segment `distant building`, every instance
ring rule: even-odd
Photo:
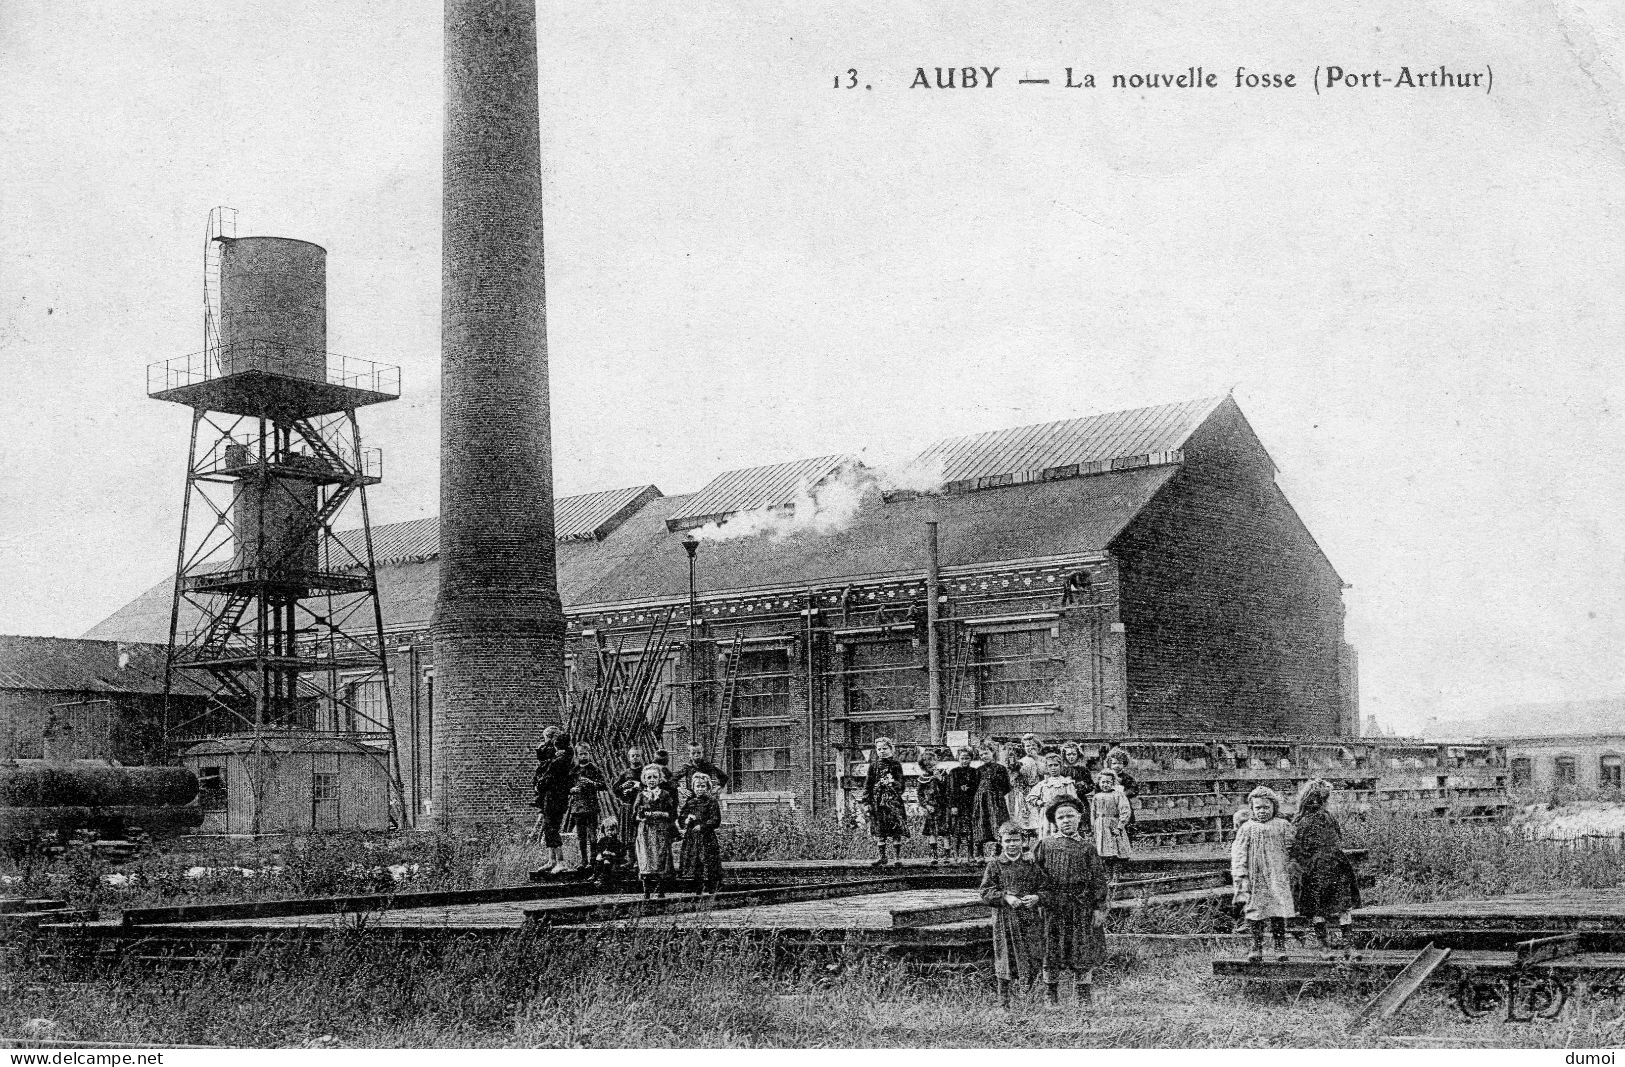
[[[946,729],[955,733],[1063,737],[1356,737],[1360,732],[1355,657],[1343,638],[1343,582],[1276,484],[1274,464],[1232,398],[1221,397],[948,439],[926,448],[902,477],[888,481],[845,455],[725,472],[696,493],[672,497],[645,485],[558,500],[555,527],[560,590],[569,620],[569,684],[588,688],[620,657],[635,655],[666,619],[680,642],[660,672],[672,702],[665,741],[681,763],[683,741],[726,735],[718,760],[732,777],[729,799],[736,804],[785,800],[828,811],[846,754],[885,733],[905,742],[926,742],[929,693],[936,688]],[[391,649],[392,701],[408,804],[429,811],[435,720],[434,668],[427,630],[436,592],[437,521],[428,518],[373,529],[381,597]],[[167,580],[92,629],[91,638],[166,641],[173,589]],[[925,529],[939,524],[939,671],[928,672]],[[683,540],[697,536],[694,619],[689,618],[689,565]],[[357,682],[356,701],[382,700],[382,683]]]
[[[93,759],[138,764],[161,761],[165,651],[161,644],[9,635],[0,635],[0,759]],[[185,687],[176,697],[177,707],[196,706],[200,700],[194,687]]]
[[[1506,748],[1510,788],[1529,788],[1541,792],[1561,787],[1585,791],[1617,791],[1622,789],[1622,770],[1625,766],[1625,732],[1600,733],[1487,739],[1491,743]]]

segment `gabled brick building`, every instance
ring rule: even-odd
[[[629,655],[668,617],[695,642],[672,653],[663,675],[674,698],[667,743],[713,737],[716,717],[724,713],[734,803],[794,797],[804,806],[825,810],[834,803],[840,751],[883,734],[925,742],[930,686],[937,686],[946,730],[1003,735],[1032,731],[1046,737],[1329,737],[1358,735],[1352,651],[1343,640],[1342,581],[1275,483],[1275,467],[1233,399],[1223,397],[944,440],[922,452],[900,484],[936,483],[935,492],[893,491],[850,458],[837,456],[723,473],[694,495],[666,496],[648,485],[558,500],[556,534],[560,591],[568,615],[571,685],[588,686],[616,649]],[[381,597],[392,647],[395,716],[408,799],[422,810],[433,778],[434,668],[427,638],[436,580],[436,522],[431,518],[375,529]],[[88,636],[162,642],[167,634],[171,585],[166,581],[95,628]],[[939,528],[939,671],[927,672],[926,523]],[[694,617],[690,623],[687,538],[696,536]]]

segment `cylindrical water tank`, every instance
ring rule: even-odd
[[[278,572],[317,571],[319,562],[320,531],[315,524],[315,515],[319,505],[317,483],[303,478],[270,476],[262,480],[255,474],[237,479],[234,500],[234,521],[236,537],[235,570],[263,566]],[[281,466],[299,467],[318,477],[328,471],[327,464],[313,456],[295,455],[283,458]]]
[[[221,238],[220,275],[220,374],[226,375],[252,369],[317,381],[326,381],[326,337],[325,248],[306,241],[273,237],[249,237],[232,239]]]

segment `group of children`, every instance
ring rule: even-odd
[[[1318,943],[1329,959],[1353,954],[1350,935],[1353,909],[1360,905],[1357,874],[1342,849],[1340,823],[1327,809],[1333,787],[1325,779],[1313,779],[1300,788],[1296,813],[1290,820],[1284,816],[1282,796],[1264,785],[1250,792],[1247,811],[1236,813],[1237,831],[1232,847],[1232,879],[1236,898],[1251,935],[1250,962],[1262,962],[1264,923],[1269,925],[1277,959],[1286,960],[1286,922],[1297,914],[1310,920]],[[1333,921],[1339,927],[1334,941],[1328,927]]]
[[[980,888],[981,899],[992,909],[996,976],[1002,1006],[1009,1007],[1013,983],[1024,981],[1029,992],[1042,975],[1048,1004],[1058,1004],[1062,971],[1073,972],[1076,1001],[1087,1004],[1092,998],[1093,969],[1105,959],[1105,927],[1108,905],[1108,880],[1106,864],[1090,837],[1083,832],[1084,806],[1076,796],[1062,795],[1043,809],[1048,833],[1029,849],[1024,825],[1009,819],[999,829],[1000,853],[986,865]]]
[[[640,748],[627,750],[627,767],[611,783],[597,766],[587,745],[572,746],[567,735],[555,727],[548,727],[537,753],[536,793],[553,873],[568,870],[563,858],[563,833],[574,832],[579,843],[581,868],[604,884],[635,864],[645,899],[664,896],[674,875],[696,886],[696,894],[714,894],[720,887],[723,871],[718,833],[722,819],[718,795],[728,776],[705,758],[699,745],[689,745],[689,763],[674,774],[664,749],[647,763]],[[629,833],[631,845],[618,833],[623,826]]]
[[[1059,748],[1045,748],[1033,734],[1024,735],[1021,746],[983,743],[976,752],[964,746],[951,755],[922,750],[918,758],[922,774],[916,785],[916,802],[923,814],[922,834],[929,844],[933,864],[946,859],[984,857],[1000,849],[1004,826],[1013,824],[1026,840],[1041,840],[1059,832],[1047,816],[1056,802],[1064,798],[1077,802],[1082,832],[1091,838],[1095,851],[1111,869],[1131,854],[1134,784],[1127,753],[1116,747],[1109,751],[1096,769],[1076,743],[1068,742]],[[874,757],[868,766],[863,799],[869,830],[880,851],[875,865],[887,864],[888,847],[897,852],[908,832],[904,769],[890,737],[874,741]]]

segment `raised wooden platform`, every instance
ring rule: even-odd
[[[341,930],[431,942],[470,936],[508,936],[533,927],[615,930],[643,929],[748,931],[794,944],[848,944],[856,942],[937,956],[978,959],[992,951],[989,912],[976,893],[980,864],[953,871],[928,864],[874,866],[817,862],[770,865],[786,878],[779,885],[742,878],[711,898],[676,890],[663,899],[646,900],[640,893],[582,883],[550,882],[480,890],[263,901],[129,910],[105,920],[57,923],[46,928],[75,940],[97,942],[99,952],[134,951],[143,958],[199,957],[206,950],[245,952],[256,942],[307,938]],[[1208,857],[1150,869],[1174,871],[1122,880],[1113,908],[1129,909],[1158,904],[1189,904],[1229,897],[1228,872]],[[768,865],[740,872],[736,864],[728,872],[765,877]]]
[[[1573,996],[1625,998],[1625,891],[1601,890],[1519,895],[1372,907],[1355,912],[1355,935],[1360,959],[1333,958],[1291,947],[1283,961],[1268,953],[1262,962],[1248,962],[1243,948],[1226,951],[1213,961],[1214,975],[1253,982],[1376,985],[1391,982],[1424,951],[1448,950],[1449,954],[1432,973],[1428,984],[1451,986],[1454,999],[1464,1013],[1473,1018],[1504,1012],[1511,1021],[1556,1017]]]
[[[1593,890],[1511,895],[1488,898],[1379,906],[1362,909],[1356,913],[1357,928],[1379,934],[1425,935],[1436,932],[1491,932],[1528,938],[1541,934],[1576,932],[1625,935],[1625,890]]]

